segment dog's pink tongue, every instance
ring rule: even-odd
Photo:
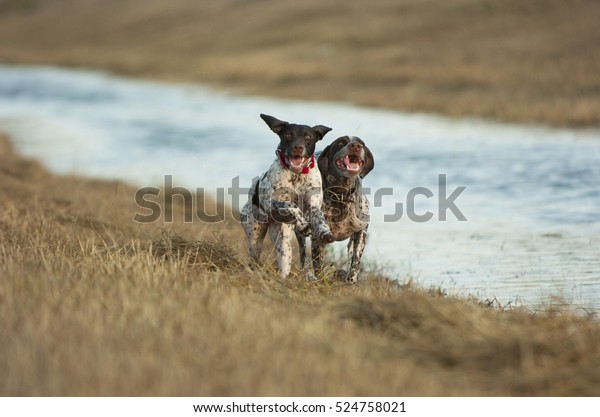
[[[344,162],[346,166],[347,170],[354,171],[355,171],[359,170],[360,166],[358,163],[352,162],[350,161],[349,157],[345,157]]]

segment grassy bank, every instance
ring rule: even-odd
[[[469,300],[454,299],[412,288],[402,288],[384,277],[366,273],[360,285],[347,286],[334,282],[307,283],[300,275],[281,283],[270,262],[260,270],[247,268],[240,227],[232,218],[221,224],[137,224],[131,221],[136,209],[133,199],[134,188],[123,183],[49,174],[39,163],[17,156],[6,138],[0,140],[0,395],[325,395],[386,395],[409,396],[446,395],[597,395],[600,391],[600,324],[597,320],[552,312],[501,311]],[[177,200],[172,208],[178,213],[181,209]]]
[[[536,122],[559,126],[599,126],[600,119],[600,33],[597,29],[600,4],[597,0],[460,0],[394,1],[326,0],[241,2],[233,0],[190,1],[186,0],[113,0],[93,1],[65,0],[2,0],[0,4],[0,62],[100,68],[123,74],[170,80],[199,82],[251,94],[319,100],[334,100],[409,111],[441,113],[452,116],[479,116],[503,121]]]

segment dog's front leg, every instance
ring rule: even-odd
[[[278,267],[281,279],[285,279],[290,275],[292,260],[292,239],[294,235],[294,225],[283,223],[274,223],[269,226],[269,234],[272,241],[275,246]]]
[[[287,201],[282,201],[272,200],[270,204],[272,217],[278,222],[283,223],[294,224],[299,232],[300,232],[306,236],[310,234],[310,225],[302,212],[295,203]]]
[[[358,281],[358,277],[360,270],[360,266],[362,257],[366,243],[366,238],[367,232],[366,228],[353,234],[350,239],[348,246],[348,258],[350,261],[350,267],[348,273],[346,277],[346,281],[350,283],[355,283]]]
[[[318,239],[311,239],[311,248],[312,266],[314,274],[317,279],[322,278],[323,268],[323,263],[325,244]]]
[[[306,236],[304,236],[301,232],[296,229],[295,228],[295,233],[296,239],[298,243],[300,260],[300,269],[304,269],[306,265]]]
[[[325,243],[330,243],[334,241],[334,237],[329,227],[326,222],[323,214],[321,210],[322,203],[323,201],[321,193],[313,193],[308,196],[306,202],[308,206],[308,216],[312,230],[312,236],[317,238]]]

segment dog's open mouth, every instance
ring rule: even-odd
[[[295,173],[307,173],[306,170],[312,168],[311,163],[312,158],[310,157],[299,155],[287,155],[280,149],[276,149],[276,155],[278,156],[280,163],[284,168],[289,170]]]
[[[296,170],[300,170],[304,168],[307,164],[309,160],[309,158],[300,156],[292,156],[294,157],[289,157],[287,158],[289,166],[292,168]]]
[[[347,171],[351,173],[359,173],[364,165],[364,161],[357,155],[347,155],[343,157],[336,160],[335,164],[339,169]]]

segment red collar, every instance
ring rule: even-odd
[[[290,166],[286,160],[285,156],[284,156],[282,151],[278,148],[275,153],[278,157],[279,161],[281,165],[284,169],[290,169]],[[314,154],[312,154],[309,163],[305,166],[303,168],[301,173],[304,174],[308,174],[310,170],[311,169],[315,167],[315,161]]]

